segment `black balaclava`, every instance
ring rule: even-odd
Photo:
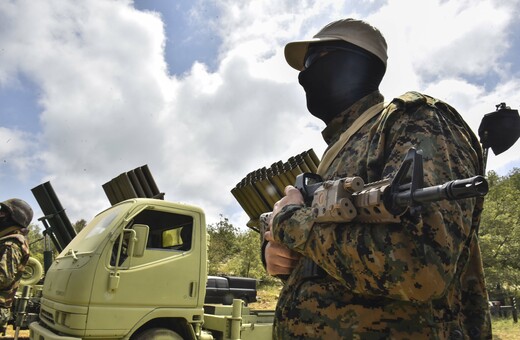
[[[344,41],[331,41],[311,44],[305,58],[320,50],[329,52],[316,60],[299,74],[299,82],[306,92],[307,106],[310,113],[328,124],[335,116],[344,111],[361,98],[377,90],[386,70],[384,63],[373,54],[357,46]]]

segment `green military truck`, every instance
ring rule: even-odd
[[[61,251],[46,274],[42,295],[39,321],[30,324],[30,338],[34,340],[117,339],[271,339],[273,311],[253,311],[240,300],[234,300],[232,306],[204,304],[207,278],[207,237],[204,212],[198,207],[158,199],[134,198],[117,203],[99,214]]]

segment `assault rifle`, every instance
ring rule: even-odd
[[[424,188],[422,156],[419,151],[411,150],[406,156],[401,167],[394,178],[366,184],[358,177],[347,178],[324,182],[319,176],[314,174],[320,162],[312,149],[289,159],[286,163],[276,162],[269,168],[262,168],[248,174],[231,191],[250,219],[247,226],[261,233],[275,202],[283,197],[284,187],[291,184],[296,186],[303,194],[307,205],[316,208],[317,222],[359,220],[367,223],[390,222],[398,222],[400,216],[408,210],[416,214],[424,203],[440,200],[452,200],[485,195],[489,189],[485,179],[481,176],[451,181],[437,186]],[[513,110],[503,102],[496,106],[496,111],[485,115],[479,127],[478,132],[484,152],[484,170],[487,160],[487,156],[489,147],[497,155],[509,149],[520,137],[520,117],[517,110]],[[412,167],[411,181],[406,175]]]
[[[314,222],[336,222],[340,223],[354,221],[369,223],[397,223],[403,214],[408,211],[412,214],[419,214],[423,203],[444,200],[456,200],[473,197],[484,196],[488,191],[488,184],[484,176],[475,176],[470,178],[453,180],[437,186],[424,187],[423,161],[421,152],[411,147],[394,177],[366,184],[360,177],[350,177],[333,180],[323,181],[319,175],[311,173],[303,173],[296,176],[295,186],[303,194],[305,205],[313,208],[315,215]],[[266,231],[271,212],[261,214],[260,220],[260,233]],[[407,175],[411,172],[411,178]]]
[[[353,220],[370,223],[397,222],[400,216],[408,210],[413,214],[418,212],[423,203],[444,200],[456,200],[480,196],[484,196],[488,191],[488,184],[484,176],[476,176],[465,179],[452,180],[443,184],[424,188],[423,162],[421,153],[412,148],[408,152],[394,178],[365,184],[360,177],[353,177],[330,181],[323,181],[319,175],[306,173],[300,174],[296,179],[295,187],[299,189],[304,197],[306,205],[313,207],[317,212],[316,222],[347,222]],[[406,180],[411,167],[411,181]]]
[[[396,223],[400,221],[400,217],[407,211],[414,215],[419,213],[423,203],[444,200],[456,200],[473,197],[484,196],[488,191],[488,184],[484,176],[476,176],[465,179],[453,180],[440,185],[424,187],[423,161],[421,152],[411,148],[408,152],[396,174],[393,178],[366,184],[360,177],[351,177],[335,180],[323,181],[319,175],[310,173],[299,174],[296,178],[295,187],[300,190],[304,198],[305,205],[313,208],[315,215],[314,222],[336,222],[341,223],[355,221],[370,223]],[[304,259],[302,276],[307,277],[320,277],[324,275],[324,270],[307,257]],[[268,223],[272,212],[261,214],[259,231],[261,235],[268,230]],[[278,275],[282,279],[287,279],[287,275]],[[411,169],[411,180],[408,174]]]

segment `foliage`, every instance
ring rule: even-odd
[[[507,340],[520,339],[520,326],[518,323],[514,323],[510,317],[506,319],[493,319],[492,321],[493,339],[498,340]]]
[[[272,280],[268,275],[263,267],[260,257],[260,239],[259,234],[251,230],[242,231],[232,225],[229,220],[221,215],[221,221],[213,225],[208,225],[208,232],[210,240],[208,251],[208,271],[209,275],[227,275],[248,277],[252,277],[261,280]]]
[[[30,224],[28,228],[29,230],[28,236],[30,252],[31,256],[35,258],[43,264],[44,262],[45,239],[42,232],[37,224]],[[74,230],[78,233],[86,226],[87,222],[83,219],[76,221],[73,225]],[[52,251],[53,258],[58,254],[51,240],[47,237],[47,241],[48,245]]]
[[[230,259],[228,268],[238,276],[259,278],[264,276],[265,272],[260,259],[260,239],[258,235],[259,234],[250,229],[237,235],[237,241],[240,246],[240,251],[235,256]]]
[[[43,264],[44,263],[43,258],[43,251],[45,250],[45,246],[44,237],[37,224],[30,224],[28,228],[29,232],[27,236],[30,250],[31,256],[35,258]]]
[[[85,219],[81,219],[77,221],[73,224],[73,229],[78,233],[87,225],[87,221]]]
[[[490,188],[486,198],[480,226],[480,242],[484,267],[488,289],[492,293],[498,286],[515,294],[520,287],[520,206],[519,202],[520,192],[520,168],[515,168],[507,176],[501,177],[493,172],[488,173],[488,180]]]
[[[208,271],[210,275],[216,275],[221,274],[220,267],[228,262],[239,250],[238,242],[237,241],[238,229],[231,224],[227,218],[223,218],[221,214],[221,221],[213,225],[212,224],[208,225],[207,231],[209,235],[208,262],[209,260]]]

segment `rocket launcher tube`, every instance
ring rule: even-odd
[[[314,173],[317,172],[317,168],[319,163],[319,158],[318,160],[313,150],[311,149],[308,151],[304,152],[302,158],[303,156],[304,161],[307,165],[311,171],[309,171]]]

